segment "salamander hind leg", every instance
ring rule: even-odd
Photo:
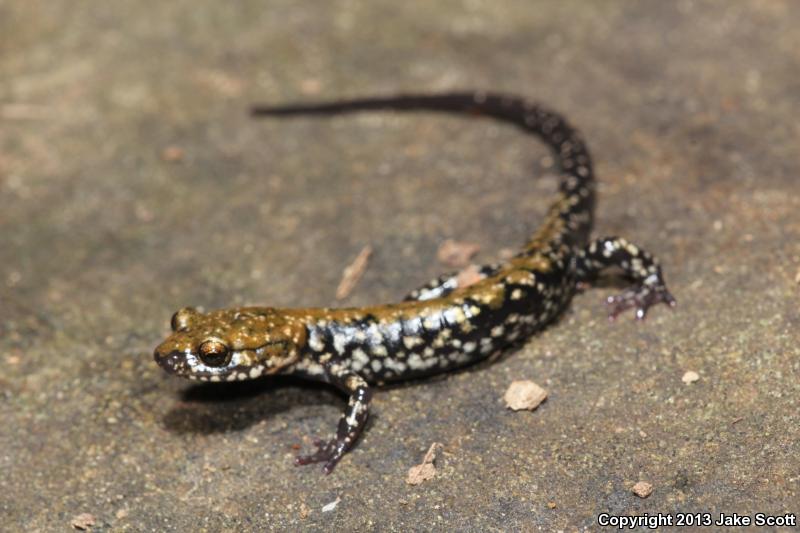
[[[608,298],[609,319],[613,319],[626,309],[634,308],[637,319],[642,320],[651,306],[662,302],[674,307],[676,301],[667,288],[663,278],[662,270],[657,260],[649,253],[621,238],[615,237],[607,237],[594,241],[574,255],[572,264],[576,280],[580,283],[592,281],[604,270],[611,267],[619,267],[628,278],[634,281],[634,285],[620,294]]]
[[[347,408],[340,419],[335,437],[328,441],[315,440],[317,451],[309,455],[296,456],[295,465],[303,465],[324,462],[323,471],[327,474],[331,473],[338,462],[353,445],[366,424],[372,392],[365,380],[356,374],[348,370],[341,363],[334,363],[325,366],[328,381],[348,393],[349,397]]]

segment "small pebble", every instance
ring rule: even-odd
[[[82,530],[87,530],[91,528],[96,522],[95,518],[92,514],[88,513],[82,513],[72,518],[71,524],[75,529]]]
[[[341,499],[342,498],[338,497],[334,501],[327,504],[322,507],[322,512],[328,512],[332,511],[337,507],[341,500]]]
[[[695,382],[699,380],[700,378],[699,374],[697,372],[693,371],[686,371],[682,377],[682,382],[686,384],[690,384]]]
[[[521,380],[512,382],[505,393],[504,398],[507,407],[515,411],[522,410],[535,410],[547,397],[547,391],[535,383],[529,380]]]
[[[637,496],[641,498],[646,498],[652,494],[653,490],[653,485],[647,482],[643,481],[639,481],[631,489],[633,493]]]

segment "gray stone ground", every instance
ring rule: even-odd
[[[492,2],[488,1],[174,2],[0,2],[0,530],[65,532],[80,512],[95,515],[95,531],[344,530],[595,531],[598,512],[800,512],[799,377],[800,364],[800,204],[797,113],[800,105],[800,10],[792,1]],[[332,429],[344,403],[333,390],[278,379],[239,387],[198,387],[161,373],[150,357],[174,310],[189,303],[211,308],[241,304],[330,305],[342,269],[366,243],[376,248],[368,272],[346,304],[389,302],[440,271],[434,252],[445,237],[479,242],[482,262],[521,242],[539,221],[555,183],[546,176],[546,149],[508,127],[471,119],[387,115],[256,123],[245,114],[247,104],[472,87],[516,92],[559,109],[586,133],[601,182],[597,234],[624,234],[662,257],[679,309],[657,308],[645,324],[606,321],[601,300],[615,289],[603,286],[577,297],[564,319],[495,365],[377,393],[371,427],[331,477],[290,463],[297,447]],[[500,400],[509,382],[530,378],[549,388],[550,399],[534,413],[509,413]],[[404,477],[433,441],[444,445],[436,479],[412,488]],[[638,499],[629,489],[640,479],[655,485],[649,499]],[[183,149],[182,161],[167,161],[161,154],[168,146]],[[688,386],[680,378],[689,369],[701,379]],[[339,498],[335,511],[321,509]]]

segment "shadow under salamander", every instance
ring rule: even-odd
[[[303,380],[289,376],[272,376],[254,380],[225,383],[205,383],[193,384],[181,392],[181,402],[165,414],[163,420],[165,426],[168,430],[178,433],[196,433],[209,434],[242,430],[260,421],[271,418],[276,414],[299,406],[316,405],[334,405],[343,407],[346,400],[334,389],[322,383]]]

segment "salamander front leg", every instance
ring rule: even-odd
[[[634,281],[634,285],[622,293],[608,298],[609,318],[613,319],[628,308],[635,308],[636,319],[643,320],[650,306],[663,302],[673,307],[677,303],[666,287],[660,266],[655,258],[647,252],[621,238],[615,237],[606,237],[592,242],[585,248],[577,253],[573,259],[573,269],[578,283],[586,283],[596,278],[604,269],[615,266],[621,268],[626,276]]]
[[[313,454],[295,457],[295,465],[303,465],[320,462],[325,462],[323,469],[325,474],[331,473],[340,459],[353,445],[366,424],[372,392],[365,380],[356,374],[351,372],[338,362],[325,366],[328,381],[348,393],[349,397],[347,408],[340,419],[335,437],[328,441],[316,440],[317,451]]]

